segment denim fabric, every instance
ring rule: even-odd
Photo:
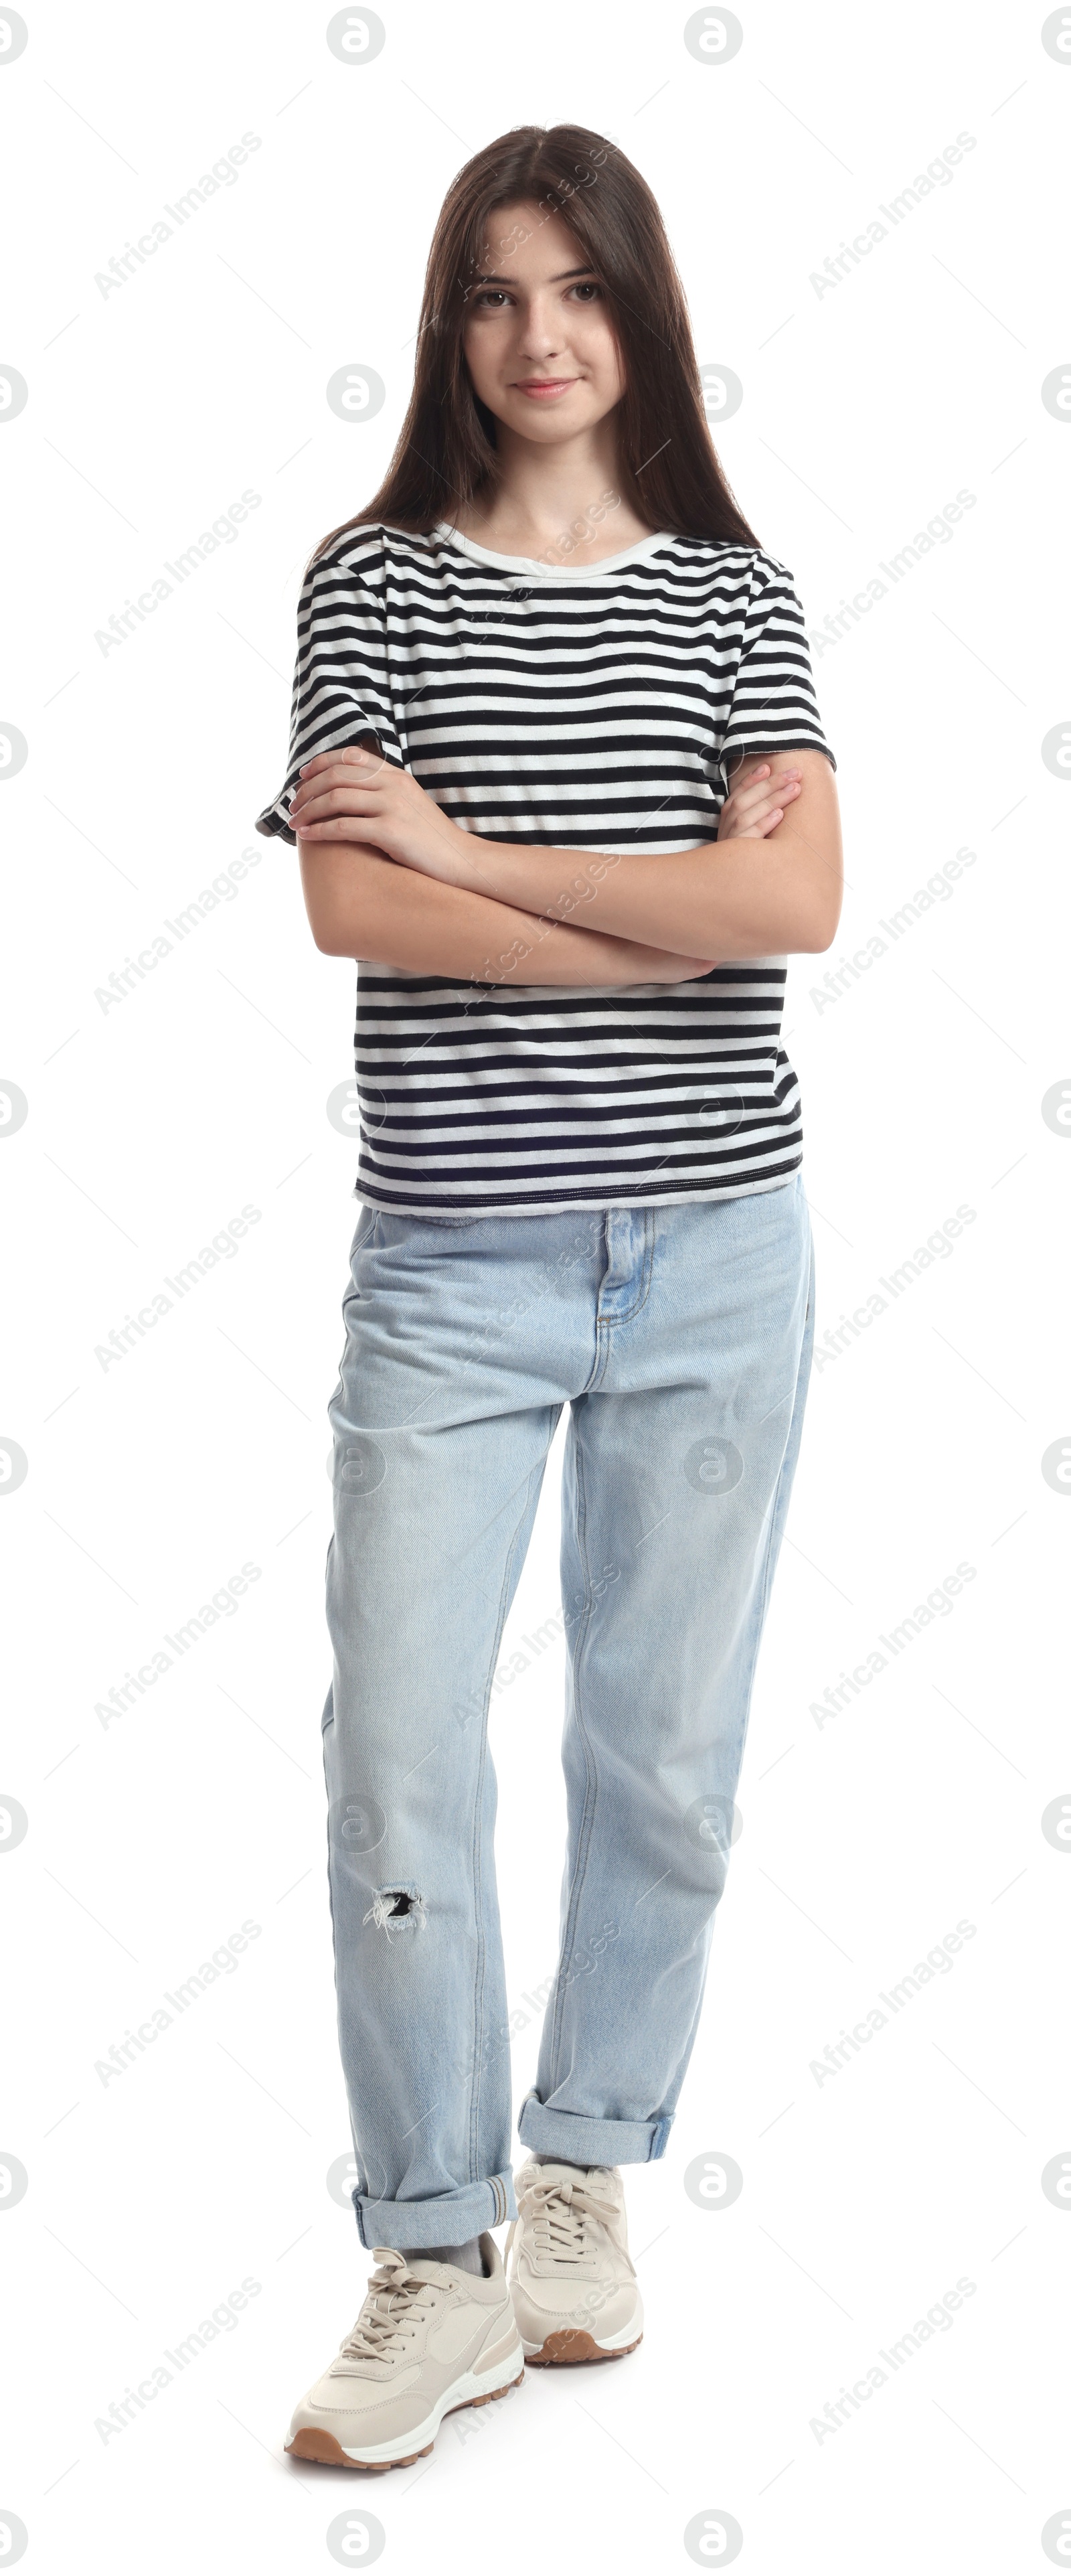
[[[714,1202],[557,1215],[427,1219],[363,1209],[353,1244],[340,1378],[333,1399],[335,1525],[326,1570],[334,1667],[322,1722],[339,2029],[359,2177],[354,2199],[362,2242],[410,2247],[464,2239],[513,2215],[508,2017],[493,1855],[496,1784],[487,1743],[487,1709],[502,1633],[530,1538],[546,1460],[563,1405],[570,1407],[562,1492],[561,1584],[568,1663],[563,1757],[569,1813],[557,1979],[547,2004],[536,2083],[520,2113],[522,2143],[588,2163],[644,2161],[663,2153],[696,2032],[715,1908],[722,1891],[755,1665],[800,1439],[813,1336],[813,1252],[802,1174],[780,1188]]]

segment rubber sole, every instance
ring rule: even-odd
[[[306,2427],[300,2429],[293,2440],[284,2446],[287,2453],[300,2460],[333,2467],[341,2466],[375,2474],[409,2466],[432,2452],[435,2438],[411,2452],[395,2458],[361,2458],[344,2449],[333,2434],[325,2428]],[[508,2394],[524,2380],[523,2367],[516,2377],[483,2394],[470,2396],[444,2409],[435,2427],[436,2434],[448,2414],[485,2405]]]
[[[642,2333],[632,2342],[614,2349],[600,2347],[587,2330],[561,2329],[551,2333],[538,2351],[526,2352],[526,2365],[531,2367],[574,2366],[604,2361],[615,2361],[638,2348],[643,2339]]]

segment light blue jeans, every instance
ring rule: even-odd
[[[563,1405],[571,1407],[563,1477],[562,1602],[568,1653],[563,1755],[569,1808],[558,1974],[546,2008],[537,2080],[520,2113],[523,2145],[586,2163],[645,2161],[662,2155],[697,2029],[715,1908],[722,1891],[755,1665],[799,1445],[813,1338],[813,1253],[802,1174],[773,1190],[704,1204],[511,1217],[411,1218],[364,1208],[353,1241],[340,1379],[332,1399],[335,1521],[326,1574],[334,1675],[322,1718],[339,2031],[359,2180],[353,2197],[363,2244],[456,2244],[513,2215],[508,2015],[493,1857],[496,1790],[486,1719],[502,1631],[529,1543],[546,1460]]]

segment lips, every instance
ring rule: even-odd
[[[530,397],[545,398],[563,393],[579,380],[575,379],[532,379],[517,381],[516,388]]]

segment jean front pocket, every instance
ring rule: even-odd
[[[360,1252],[373,1246],[379,1224],[379,1210],[365,1202],[362,1207],[353,1238],[351,1249],[351,1263]]]

